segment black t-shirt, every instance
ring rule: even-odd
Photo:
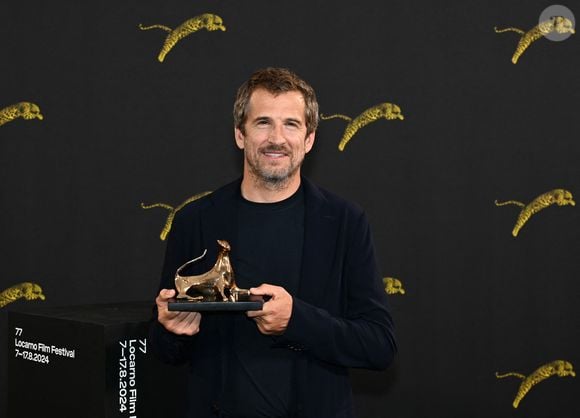
[[[293,296],[297,292],[300,276],[304,231],[304,198],[301,186],[296,193],[284,201],[273,203],[256,203],[245,200],[240,194],[238,217],[238,235],[235,248],[230,252],[237,286],[243,288],[256,287],[264,283],[283,287]],[[230,417],[287,417],[291,408],[292,398],[292,377],[295,352],[282,348],[273,348],[274,338],[260,333],[254,321],[243,314],[234,316],[233,342],[226,380],[222,409]]]

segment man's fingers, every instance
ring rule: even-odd
[[[286,330],[292,310],[292,297],[283,287],[271,285],[266,283],[249,290],[252,295],[262,295],[266,300],[266,296],[272,296],[262,305],[262,310],[256,311],[247,311],[245,315],[255,321],[258,329],[262,334],[269,335],[280,335]]]
[[[175,293],[175,290],[171,289],[162,289],[156,298],[156,303],[158,306],[158,308],[164,308],[164,310],[167,310],[167,305],[169,300],[174,297]]]
[[[179,335],[193,335],[199,332],[199,327],[201,319],[201,314],[196,312],[179,312],[175,317],[166,322],[165,327],[170,331]]]
[[[191,312],[184,320],[186,323],[188,327],[196,323],[196,322],[200,316],[201,315],[197,312]]]
[[[263,284],[257,287],[249,289],[251,294],[254,295],[266,295],[273,296],[277,294],[278,293],[278,289],[282,289],[280,287],[271,285],[269,284]]]
[[[193,312],[179,312],[177,316],[173,319],[180,325],[178,326],[189,326],[194,320],[196,316],[200,314]]]
[[[266,315],[266,312],[263,310],[259,310],[257,311],[247,311],[246,313],[247,317],[252,318],[257,318]]]
[[[171,319],[173,320],[175,324],[180,325],[181,325],[181,323],[187,320],[187,317],[188,313],[184,312],[169,312],[169,314],[173,314]]]
[[[168,302],[175,296],[176,292],[174,289],[161,289],[156,299],[156,302],[158,310],[158,321],[169,331],[179,335],[194,335],[198,333],[201,319],[201,314],[197,312],[175,311],[168,311]]]
[[[159,294],[159,298],[167,300],[175,296],[175,290],[173,289],[162,289]]]

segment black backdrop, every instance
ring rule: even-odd
[[[359,130],[342,153],[336,149],[347,122],[339,119],[321,121],[314,150],[307,159],[304,171],[319,184],[363,205],[370,216],[383,275],[400,279],[406,292],[390,296],[401,351],[393,368],[383,373],[352,371],[355,395],[360,417],[578,417],[578,379],[554,376],[533,387],[516,410],[511,406],[521,380],[496,378],[495,371],[528,374],[557,358],[578,365],[580,273],[578,260],[580,220],[576,206],[553,206],[533,216],[515,238],[510,234],[520,209],[515,206],[495,207],[494,199],[529,202],[542,193],[559,187],[580,195],[579,141],[580,57],[579,34],[559,43],[540,38],[528,48],[515,66],[510,60],[520,36],[513,32],[496,34],[493,26],[532,29],[549,1],[472,2],[366,1],[351,2],[245,0],[48,2],[4,2],[1,9],[0,109],[24,100],[38,104],[44,120],[17,119],[0,126],[0,238],[1,246],[0,291],[26,281],[41,285],[46,301],[17,301],[0,311],[4,342],[6,309],[27,304],[63,305],[154,299],[165,243],[158,237],[169,212],[163,209],[142,210],[140,203],[163,202],[175,207],[194,194],[214,188],[238,176],[242,164],[233,140],[231,109],[236,88],[257,68],[281,65],[295,70],[316,88],[322,113],[355,116],[377,103],[388,102],[401,106],[404,121],[379,120]],[[167,33],[159,30],[139,31],[138,24],[175,26],[205,12],[223,17],[226,32],[200,30],[179,41],[161,64],[156,59]],[[574,12],[580,11],[576,0],[565,4]],[[8,382],[2,366],[0,393]]]

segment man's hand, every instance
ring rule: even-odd
[[[201,320],[201,314],[198,312],[190,312],[168,311],[168,301],[175,296],[175,290],[171,289],[162,289],[156,299],[156,301],[158,312],[158,321],[169,331],[178,335],[193,335],[198,334]]]
[[[270,300],[264,303],[262,310],[258,311],[249,311],[245,314],[250,318],[253,318],[257,325],[260,332],[266,335],[280,335],[284,333],[286,329],[292,313],[293,300],[291,295],[282,287],[267,284],[263,284],[258,287],[249,289],[252,295],[267,295],[271,296]]]

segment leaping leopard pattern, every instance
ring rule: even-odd
[[[572,194],[570,191],[563,189],[554,189],[539,196],[527,205],[521,202],[513,200],[502,202],[495,201],[495,206],[516,205],[522,207],[515,225],[512,231],[512,235],[516,237],[523,226],[533,215],[545,208],[554,204],[561,206],[570,205],[575,206]]]
[[[166,56],[177,43],[178,41],[191,34],[201,29],[205,29],[209,31],[213,31],[217,30],[226,31],[226,28],[221,17],[214,14],[207,13],[189,19],[174,29],[158,24],[147,26],[139,25],[140,30],[160,29],[166,31],[168,34],[164,42],[164,44],[158,56],[158,61],[163,62]]]
[[[43,116],[40,112],[39,106],[33,103],[29,102],[21,102],[6,107],[0,111],[0,126],[1,126],[15,119],[20,117],[26,120],[30,120],[35,119],[43,120]]]
[[[512,404],[514,408],[517,408],[522,400],[531,389],[535,385],[552,376],[557,376],[562,377],[569,376],[576,377],[571,363],[563,360],[557,360],[540,367],[528,376],[519,373],[513,372],[502,374],[496,373],[496,377],[499,379],[507,377],[516,377],[523,380],[519,387],[518,392]]]
[[[403,295],[405,294],[405,290],[403,287],[402,282],[398,279],[390,277],[386,277],[382,279],[384,287],[386,293],[390,295],[393,295],[398,293]]]
[[[342,152],[347,144],[357,132],[361,128],[381,118],[389,120],[399,119],[403,121],[404,117],[402,114],[400,107],[395,104],[389,103],[381,103],[366,110],[354,119],[341,114],[336,114],[328,116],[320,115],[322,120],[327,120],[335,118],[340,118],[349,122],[345,130],[338,146],[339,150]]]
[[[573,23],[570,19],[560,16],[554,16],[548,20],[541,22],[536,26],[527,32],[517,28],[511,27],[500,29],[496,27],[494,29],[496,33],[502,33],[510,31],[515,32],[521,35],[520,40],[512,57],[512,63],[516,64],[521,56],[532,43],[544,36],[554,32],[560,34],[569,33],[574,34],[575,32]]]
[[[0,308],[1,308],[19,299],[23,298],[27,300],[34,300],[36,299],[45,300],[45,297],[43,293],[42,289],[38,284],[30,282],[24,282],[13,286],[0,292]]]
[[[168,209],[169,213],[164,226],[160,234],[160,239],[165,240],[171,229],[173,220],[177,212],[182,209],[186,205],[207,195],[211,193],[211,191],[206,191],[195,195],[189,198],[175,208],[165,203],[156,203],[148,205],[141,203],[141,207],[144,209],[159,208]]]

